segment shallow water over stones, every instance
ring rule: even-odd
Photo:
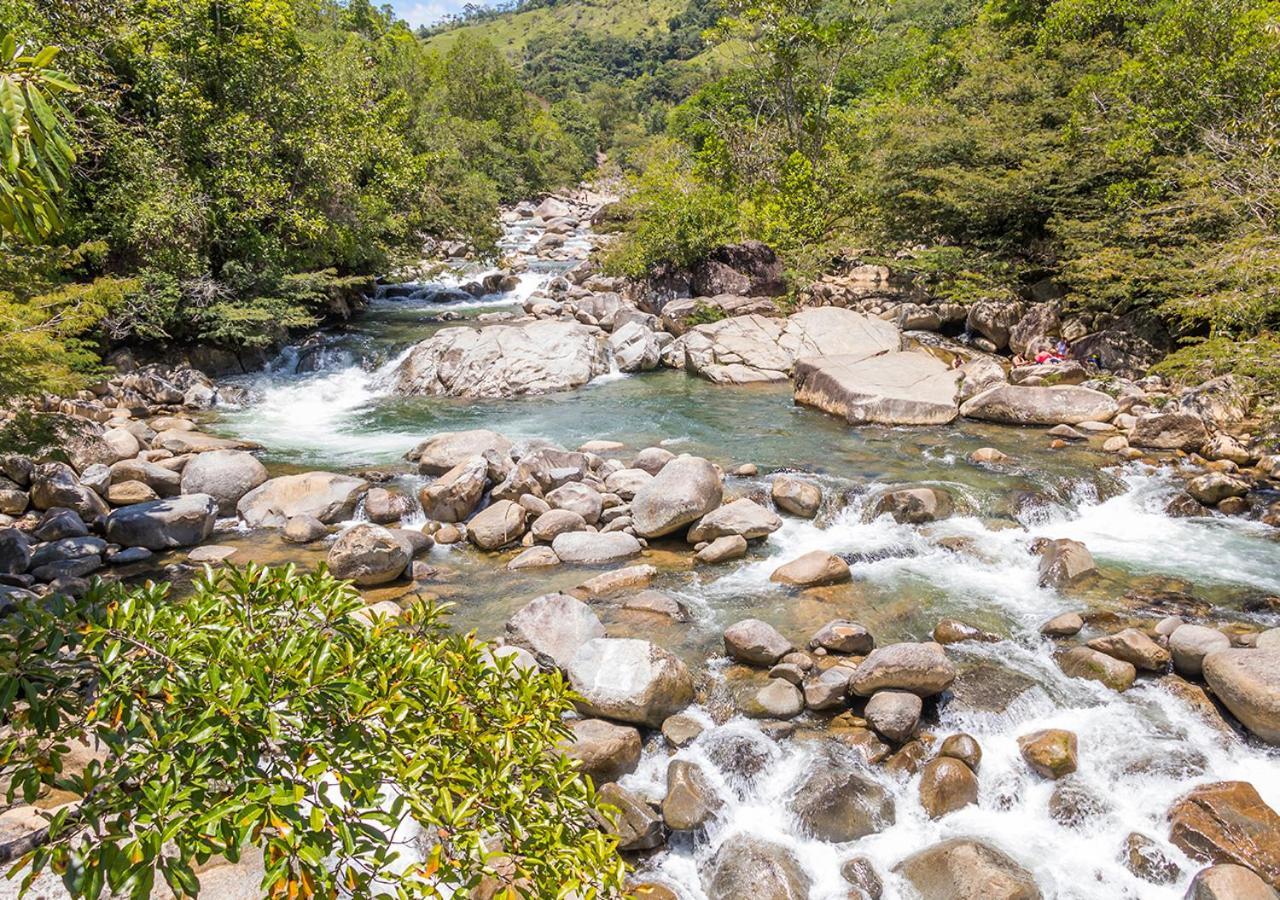
[[[649,733],[639,767],[620,784],[655,803],[665,795],[670,758],[698,764],[722,805],[705,831],[672,836],[666,848],[636,862],[640,876],[667,885],[689,900],[704,900],[711,861],[725,841],[743,832],[779,842],[795,855],[816,900],[851,896],[840,865],[854,856],[866,856],[884,882],[885,897],[911,896],[893,867],[920,849],[954,836],[983,839],[1032,872],[1045,898],[1179,898],[1200,866],[1168,843],[1168,807],[1194,784],[1235,779],[1251,782],[1271,806],[1280,808],[1280,755],[1208,724],[1158,679],[1145,677],[1123,694],[1063,675],[1038,627],[1063,610],[1080,611],[1086,623],[1079,642],[1167,615],[1204,613],[1252,628],[1280,623],[1267,598],[1280,593],[1280,548],[1274,528],[1227,517],[1169,518],[1163,509],[1177,489],[1167,470],[1117,462],[1084,442],[1051,451],[1044,431],[965,422],[937,428],[858,428],[793,403],[790,385],[723,387],[675,371],[605,376],[577,391],[500,402],[392,396],[382,377],[408,345],[443,327],[442,312],[467,317],[516,308],[550,271],[525,275],[515,292],[438,305],[381,299],[348,331],[330,337],[319,369],[300,374],[287,366],[250,380],[258,400],[213,422],[214,431],[261,442],[271,468],[379,469],[407,496],[429,481],[401,458],[422,439],[438,432],[487,427],[516,440],[546,439],[571,449],[591,440],[619,441],[625,447],[601,455],[627,461],[647,445],[705,456],[726,469],[752,462],[760,474],[725,478],[725,502],[746,496],[769,507],[770,481],[778,472],[798,472],[823,489],[824,503],[813,521],[784,514],[782,528],[751,546],[745,558],[717,566],[698,565],[684,542],[658,539],[634,563],[656,567],[651,584],[688,609],[688,622],[623,606],[639,588],[589,600],[611,637],[643,637],[680,656],[696,674],[698,702],[689,712],[707,728],[679,751]],[[947,693],[925,702],[921,737],[938,741],[961,730],[978,739],[982,752],[977,803],[935,820],[928,816],[918,797],[919,775],[871,767],[865,773],[895,798],[895,821],[876,833],[840,845],[808,837],[791,807],[794,794],[816,769],[830,765],[828,718],[808,712],[787,724],[791,737],[736,713],[766,681],[765,671],[731,664],[724,655],[723,629],[744,618],[764,619],[800,648],[827,622],[843,618],[864,624],[880,644],[923,640],[948,616],[1001,638],[948,646],[958,677]],[[501,637],[505,621],[535,595],[572,590],[608,567],[505,568],[519,550],[485,554],[465,545],[437,546],[421,561],[419,580],[366,589],[370,602],[429,594],[454,603],[453,624],[487,638]],[[1066,592],[1041,586],[1031,543],[1038,538],[1077,540],[1088,546],[1099,569],[1096,579]],[[1018,750],[1017,737],[1047,728],[1069,729],[1079,738],[1079,769],[1057,784],[1031,773]],[[902,485],[943,487],[956,502],[954,516],[916,526],[869,515],[880,493]],[[285,545],[275,531],[219,533],[218,542],[238,549],[233,562],[322,562],[327,545]],[[801,591],[769,581],[778,565],[819,549],[849,562],[853,581]],[[1179,869],[1174,885],[1143,882],[1122,863],[1123,846],[1133,831],[1152,839]],[[973,464],[967,456],[980,447],[996,447],[1010,457],[1000,464]]]

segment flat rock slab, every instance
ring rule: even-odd
[[[960,408],[960,414],[965,417],[1005,424],[1051,426],[1062,424],[1074,425],[1086,421],[1109,421],[1118,411],[1119,407],[1115,400],[1106,394],[1079,386],[1061,386],[1043,387],[1004,384],[991,388],[967,400]]]
[[[797,360],[795,367],[794,401],[842,417],[851,424],[920,425],[942,425],[952,422],[959,413],[958,396],[962,374],[929,354],[918,352],[888,352],[871,357],[843,356],[814,357]]]

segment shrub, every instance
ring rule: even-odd
[[[496,896],[595,897],[618,889],[622,871],[610,840],[593,826],[595,798],[591,787],[553,747],[567,733],[560,721],[572,698],[560,676],[522,672],[505,660],[494,661],[474,638],[446,632],[439,607],[419,604],[398,619],[359,619],[360,595],[322,569],[312,574],[252,566],[205,574],[186,598],[173,597],[167,584],[130,589],[97,585],[82,602],[63,599],[21,606],[0,624],[0,713],[11,727],[0,743],[0,775],[14,796],[31,803],[42,786],[74,792],[80,803],[50,814],[47,835],[19,861],[28,885],[41,871],[54,870],[74,896],[97,897],[106,892],[148,897],[158,875],[180,896],[200,890],[194,867],[220,853],[234,862],[249,844],[264,850],[264,896],[368,896],[389,891],[402,896],[462,896],[488,878]],[[71,740],[97,741],[106,757],[77,773],[63,768]]]

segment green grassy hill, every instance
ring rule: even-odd
[[[485,37],[515,61],[519,60],[526,45],[535,37],[543,35],[567,36],[576,32],[598,37],[632,38],[665,31],[667,20],[686,7],[686,0],[574,0],[567,2],[505,14],[486,20],[443,31],[426,39],[426,46],[442,53],[447,52],[462,34],[467,33]]]

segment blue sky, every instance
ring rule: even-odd
[[[433,24],[445,17],[460,12],[469,0],[392,0],[396,13],[413,27]],[[472,0],[482,5],[491,5],[485,0]]]

